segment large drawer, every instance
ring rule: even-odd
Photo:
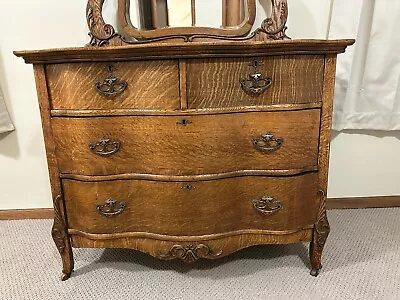
[[[241,170],[270,170],[274,169],[285,170],[299,169],[317,165],[320,109],[279,112],[256,112],[208,115],[151,116],[73,118],[54,118],[52,122],[60,172],[88,175],[103,175],[127,173],[178,175],[190,175],[212,173],[231,172]]]
[[[68,179],[63,179],[63,188],[69,228],[84,232],[97,234],[133,232],[144,232],[169,235],[201,235],[221,233],[250,229],[261,230],[275,230],[280,231],[301,229],[314,224],[318,213],[319,201],[317,191],[318,173],[310,173],[305,175],[286,177],[238,177],[207,181],[189,182],[174,182],[127,180],[119,180],[103,182],[85,182]]]
[[[52,109],[121,109],[125,108],[136,109],[180,109],[179,88],[179,69],[177,60],[157,60],[153,61],[113,62],[54,64],[47,65],[46,70],[49,93]],[[126,82],[126,86],[120,85]],[[111,66],[111,74],[109,68]]]
[[[293,104],[317,102],[322,102],[323,85],[324,55],[290,55],[286,56],[270,56],[259,58],[217,58],[188,60],[187,71],[188,102],[189,108],[229,107],[254,106],[280,104]],[[265,91],[255,94],[242,88],[241,79],[246,87],[254,85],[262,86],[271,84]],[[259,74],[265,79],[270,79],[270,82],[259,80],[255,83],[249,75]],[[254,61],[258,61],[257,69],[249,65]]]

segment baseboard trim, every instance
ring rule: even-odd
[[[399,207],[400,207],[400,195],[398,196],[384,196],[362,197],[335,198],[327,198],[327,209],[352,209],[375,208]]]
[[[40,208],[36,209],[18,209],[4,210],[0,210],[0,220],[12,220],[33,219],[53,219],[54,214],[52,208]]]
[[[327,198],[327,210],[340,209],[352,209],[375,208],[400,207],[400,195],[398,196],[385,196],[365,197],[331,198]],[[0,210],[0,220],[10,220],[33,219],[53,219],[54,214],[52,208],[39,208],[37,209],[22,209]]]

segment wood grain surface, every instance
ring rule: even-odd
[[[187,66],[188,80],[187,78],[189,108],[222,107],[277,104],[306,103],[322,101],[322,92],[324,61],[324,57],[320,55],[304,55],[302,56],[280,56],[274,57],[252,58],[212,59],[202,59],[188,60]],[[271,86],[263,93],[256,96],[248,94],[241,89],[240,78],[249,78],[249,74],[254,73],[254,69],[248,65],[254,58],[263,63],[263,65],[257,68],[257,72],[267,78],[271,78],[273,82]]]
[[[51,64],[46,66],[46,71],[50,96],[53,109],[102,109],[125,108],[158,109],[180,109],[179,90],[179,69],[177,60],[163,60],[161,61],[149,61],[114,63],[94,63]],[[112,66],[114,76],[127,83],[127,87],[125,91],[114,97],[108,97],[103,95],[96,90],[96,82],[103,82],[109,75],[108,66]]]
[[[71,237],[72,243],[74,247],[94,248],[126,248],[138,250],[163,260],[165,256],[173,246],[178,245],[186,246],[187,245],[192,245],[196,246],[202,244],[207,246],[214,253],[221,252],[217,257],[209,256],[208,259],[214,259],[226,256],[241,249],[256,245],[269,244],[286,244],[310,241],[312,229],[305,229],[295,232],[290,232],[286,234],[256,233],[255,232],[239,234],[232,236],[217,238],[210,237],[207,239],[201,239],[201,241],[193,241],[191,240],[179,242],[173,241],[171,237],[167,240],[162,240],[140,237],[117,238],[111,239],[97,239],[90,236],[82,237],[84,236],[73,234]]]
[[[174,175],[188,175],[227,172],[240,170],[297,169],[317,164],[320,109],[312,109],[301,111],[240,113],[219,115],[201,115],[181,117],[169,116],[158,116],[79,118],[52,118],[60,173],[71,173],[87,175],[102,175],[128,173],[140,173]],[[282,145],[276,152],[266,153],[256,150],[253,145],[252,139],[268,132],[273,133],[275,137],[280,137],[284,140]],[[102,157],[91,152],[88,143],[94,143],[104,136],[121,143],[119,151],[107,157]],[[183,120],[190,120],[186,126],[177,124]]]
[[[63,266],[62,271],[62,280],[65,280],[69,278],[74,267],[73,254],[70,239],[67,230],[68,224],[64,203],[62,200],[62,192],[61,181],[59,175],[59,167],[55,151],[55,140],[53,134],[50,112],[50,106],[47,81],[46,82],[45,66],[43,65],[37,64],[33,66],[36,86],[41,117],[43,133],[45,139],[44,141],[46,153],[49,175],[52,197],[53,197],[54,219],[52,230],[52,236],[56,246],[61,256]]]
[[[297,40],[282,40],[270,42],[243,41],[219,42],[218,41],[197,43],[159,43],[155,42],[125,46],[109,46],[101,48],[88,47],[63,48],[42,50],[14,51],[15,56],[24,58],[26,63],[98,62],[137,60],[141,61],[152,59],[166,59],[212,57],[259,57],[280,55],[321,54],[332,54],[343,53],[347,46],[354,44],[355,40],[351,39],[335,40],[319,40],[311,39]]]
[[[278,178],[258,177],[246,177],[187,183],[131,180],[121,180],[110,182],[86,182],[64,179],[63,183],[69,228],[91,233],[98,233],[149,232],[157,234],[178,235],[199,235],[214,234],[246,229],[283,230],[295,230],[314,224],[318,211],[318,199],[316,191],[318,173],[310,173],[305,175]],[[282,209],[269,216],[262,214],[253,207],[252,201],[263,196],[270,196],[282,201]],[[103,204],[109,198],[126,202],[126,209],[119,215],[112,217],[101,216],[95,206]],[[301,188],[303,193],[297,193]]]

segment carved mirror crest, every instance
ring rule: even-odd
[[[105,24],[102,14],[102,8],[105,0],[88,0],[87,11],[87,20],[90,31],[91,40],[89,45],[94,46],[131,44],[146,43],[166,40],[180,42],[206,41],[211,39],[228,40],[274,40],[287,38],[285,33],[288,14],[287,0],[262,0],[265,1],[271,1],[272,15],[263,21],[260,28],[248,35],[255,21],[256,11],[256,2],[261,0],[118,0],[118,24],[121,32],[117,33],[111,24]]]

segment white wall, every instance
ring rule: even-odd
[[[5,96],[7,106],[17,130],[13,133],[0,135],[0,209],[51,207],[51,199],[40,119],[33,76],[32,67],[24,64],[23,60],[13,56],[12,50],[52,48],[71,46],[82,46],[88,42],[85,14],[86,1],[23,0],[19,1],[0,0],[1,7],[0,24],[2,31],[0,38],[0,84]],[[400,134],[380,132],[359,132],[355,133],[342,133],[334,137],[332,144],[330,177],[328,195],[332,197],[386,195],[400,194],[400,185],[396,183],[400,177]],[[294,38],[325,38],[326,34],[329,14],[330,0],[289,0],[290,18],[288,35]],[[107,12],[107,20],[112,21],[116,0],[107,0],[106,4]],[[259,6],[261,12],[257,17],[257,26],[263,17],[261,4]]]

